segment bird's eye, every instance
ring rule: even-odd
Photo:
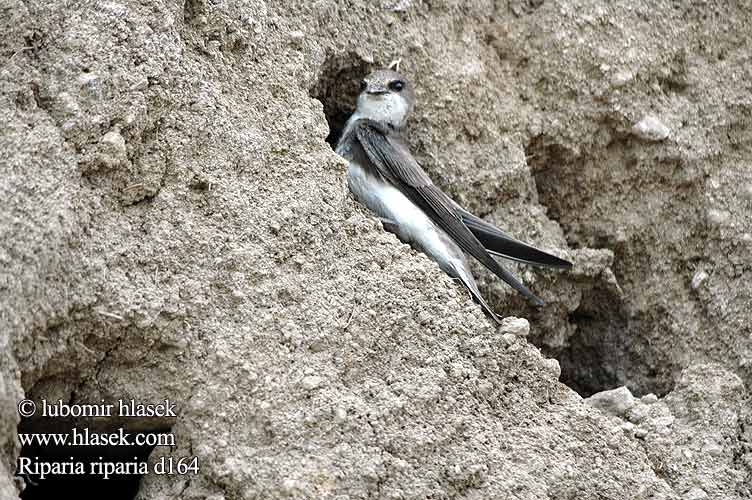
[[[403,81],[399,80],[395,80],[389,83],[389,88],[394,91],[399,92],[403,89],[405,85]]]
[[[367,82],[364,80],[363,79],[360,83],[360,90],[363,91],[365,90],[367,86]]]

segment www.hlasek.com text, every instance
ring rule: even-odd
[[[175,447],[175,435],[169,432],[163,433],[148,432],[144,433],[128,433],[121,427],[115,432],[104,432],[100,433],[92,432],[86,428],[81,429],[74,427],[70,432],[62,433],[19,433],[18,437],[22,446],[32,445],[45,446],[164,446]]]

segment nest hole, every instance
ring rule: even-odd
[[[656,366],[656,360],[663,359],[659,346],[651,346],[649,342],[635,333],[640,330],[639,319],[629,312],[630,297],[610,289],[603,283],[596,282],[591,290],[583,292],[582,304],[567,319],[575,328],[575,333],[569,338],[567,347],[550,348],[544,344],[538,345],[546,354],[557,359],[561,367],[561,381],[584,397],[603,391],[626,385],[637,396],[653,392],[661,397],[671,391],[680,367],[667,361],[661,366]],[[549,217],[559,222],[567,240],[576,247],[584,241],[597,248],[611,248],[615,254],[613,269],[617,280],[622,281],[620,270],[640,267],[636,261],[645,254],[639,248],[629,254],[619,251],[613,241],[599,234],[587,234],[584,239],[575,232],[584,228],[568,224],[566,214],[582,204],[576,197],[582,191],[577,187],[580,181],[577,173],[584,161],[563,147],[536,138],[526,148],[540,203],[549,208]]]
[[[584,397],[603,391],[619,387],[628,383],[624,362],[627,343],[627,330],[628,318],[623,306],[618,297],[608,291],[595,287],[592,291],[584,296],[580,307],[569,316],[569,322],[576,325],[576,333],[570,338],[567,348],[555,354],[561,365],[561,381]],[[633,393],[639,393],[639,387],[629,387]]]
[[[322,103],[330,132],[325,141],[334,149],[341,135],[347,121],[355,110],[357,97],[359,93],[359,81],[372,70],[372,65],[355,54],[351,53],[344,55],[328,57],[323,65],[320,76],[315,85],[309,90],[309,95]]]

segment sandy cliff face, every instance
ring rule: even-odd
[[[3,207],[0,219],[0,498],[13,498],[18,399],[178,401],[179,417],[138,422],[144,428],[172,427],[179,444],[173,456],[199,456],[199,476],[144,476],[138,498],[629,498],[749,498],[752,473],[749,385],[752,381],[750,230],[752,199],[750,13],[744,2],[687,5],[664,2],[380,2],[146,1],[74,2],[5,0],[0,6],[0,139]],[[482,288],[497,312],[530,318],[532,344],[492,325],[465,293],[430,261],[399,242],[347,195],[343,163],[328,145],[351,110],[360,76],[399,57],[417,89],[419,103],[407,134],[414,154],[439,184],[466,206],[512,233],[575,261],[573,272],[538,271],[512,266],[548,304],[537,310],[481,271]],[[611,417],[589,406],[557,378],[584,395],[625,384],[643,398],[627,413]]]

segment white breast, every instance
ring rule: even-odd
[[[404,242],[415,244],[441,266],[449,275],[465,274],[466,266],[464,255],[457,245],[439,228],[431,220],[421,209],[414,204],[400,191],[386,182],[370,174],[354,161],[350,161],[348,169],[348,182],[350,190],[356,198],[378,216],[397,225],[397,236]]]

